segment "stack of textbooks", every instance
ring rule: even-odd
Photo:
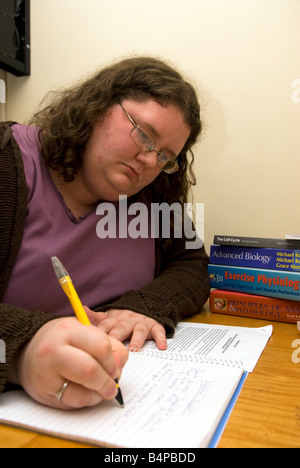
[[[221,236],[214,236],[214,245],[211,246],[209,271],[211,288],[210,297],[210,308],[211,312],[268,320],[295,323],[300,320],[300,239],[274,239]]]

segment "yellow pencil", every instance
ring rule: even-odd
[[[68,273],[57,257],[52,257],[52,264],[56,275],[59,282],[61,286],[68,298],[71,304],[77,318],[80,322],[84,325],[90,326],[91,324],[83,307],[81,302],[75,289],[72,281]],[[117,400],[121,406],[124,406],[123,400],[119,384],[117,379],[115,379],[116,384],[118,389],[118,393],[116,397]]]

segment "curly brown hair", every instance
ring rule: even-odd
[[[52,169],[60,172],[65,182],[73,181],[81,166],[82,158],[88,141],[92,133],[94,124],[98,118],[104,115],[111,106],[125,99],[130,99],[142,102],[152,98],[161,105],[174,104],[181,110],[187,124],[192,131],[181,153],[178,157],[179,170],[176,174],[169,175],[163,172],[147,187],[138,194],[139,199],[147,199],[156,202],[164,201],[170,203],[177,201],[185,204],[190,186],[196,183],[192,168],[194,156],[191,150],[202,130],[200,115],[200,107],[195,90],[175,69],[163,61],[150,57],[136,57],[125,59],[106,67],[87,80],[80,84],[51,96],[51,102],[40,111],[36,113],[31,123],[37,125],[41,130],[40,135],[42,147],[42,156],[45,163]],[[188,162],[188,153],[192,158]]]

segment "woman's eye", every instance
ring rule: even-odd
[[[146,133],[142,130],[143,129],[138,128],[138,136],[141,143],[145,148],[146,149],[150,151],[154,149],[154,144],[152,138]]]

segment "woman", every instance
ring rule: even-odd
[[[166,336],[172,336],[175,326],[181,318],[199,312],[207,299],[209,291],[207,268],[208,259],[203,248],[186,250],[186,238],[171,235],[169,239],[149,235],[136,238],[124,235],[102,239],[96,234],[99,208],[109,202],[120,215],[120,197],[127,197],[129,205],[139,200],[150,212],[152,203],[185,203],[190,185],[194,182],[187,156],[201,131],[200,110],[194,89],[171,67],[156,59],[141,57],[122,61],[102,70],[90,79],[58,96],[36,116],[30,127],[16,124],[2,125],[0,168],[1,205],[0,210],[1,273],[0,338],[6,342],[6,364],[0,365],[0,391],[9,383],[21,385],[32,397],[43,404],[65,409],[98,404],[100,400],[115,398],[117,391],[114,379],[120,376],[128,354],[121,342],[129,338],[129,348],[140,349],[146,340],[153,339],[161,350],[166,349]],[[57,283],[51,264],[51,256],[57,256],[69,271],[94,327],[85,327],[76,320],[66,298]]]

